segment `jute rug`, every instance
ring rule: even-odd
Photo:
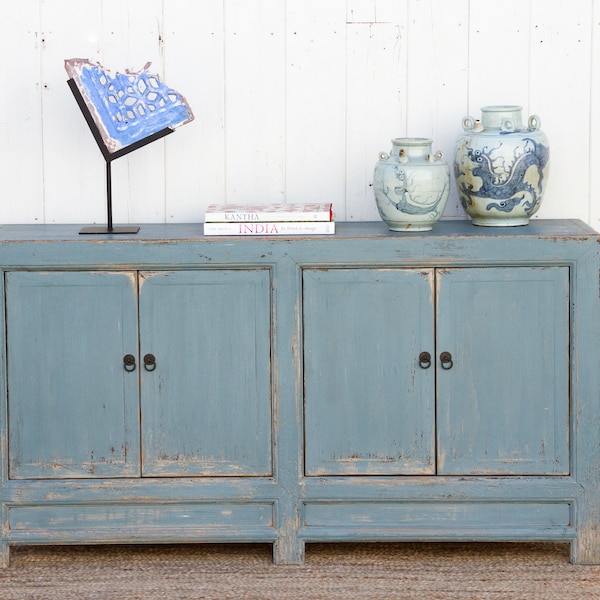
[[[417,600],[517,600],[521,599],[574,600],[600,599],[600,566],[570,566],[567,545],[520,543],[473,544],[461,543],[444,544],[387,543],[383,544],[314,544],[308,546],[305,567],[272,565],[270,545],[223,545],[50,547],[18,548],[13,550],[11,568],[0,571],[0,599],[5,600],[69,600],[74,599],[123,600],[186,599],[221,600],[259,599],[264,600],[291,600],[295,599],[344,600],[412,599]]]

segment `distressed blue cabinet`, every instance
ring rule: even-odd
[[[303,278],[306,457],[306,475],[431,474],[474,475],[569,475],[569,467],[569,385],[569,269],[565,267],[474,267],[447,269],[305,269]]]
[[[166,271],[158,273],[64,272],[33,272],[11,271],[6,273],[6,307],[7,325],[9,474],[10,478],[36,478],[213,475],[271,475],[270,312],[269,274],[266,270],[220,271]]]
[[[309,269],[303,271],[303,319],[305,443],[306,475],[402,475],[435,473],[435,368],[419,368],[419,356],[422,351],[434,352],[434,274],[432,270],[355,268]]]
[[[141,367],[142,385],[141,407],[142,427],[142,476],[219,475],[271,476],[272,472],[271,436],[271,409],[270,278],[268,270],[213,270],[152,272],[140,274],[140,355],[142,364],[148,353],[155,357],[155,365]]]
[[[477,228],[466,222],[441,221],[432,232],[392,234],[383,223],[339,223],[335,236],[226,238],[202,236],[202,225],[144,225],[138,235],[79,236],[77,226],[0,226],[0,281],[4,302],[0,317],[0,557],[8,565],[11,545],[46,543],[272,542],[275,563],[302,564],[306,543],[371,540],[549,540],[570,542],[572,562],[600,564],[600,235],[576,220],[534,221],[524,228]]]
[[[437,399],[438,473],[450,475],[570,475],[569,433],[569,333],[570,313],[569,268],[565,266],[547,267],[520,267],[440,269],[437,278],[437,348],[452,355],[453,368],[438,368],[438,390]]]
[[[134,279],[130,274],[95,272],[81,273],[12,271],[5,274],[8,385],[9,391],[8,438],[9,478],[14,479],[32,478],[115,477],[137,476],[140,472],[138,388],[137,378],[123,370],[123,356],[137,350],[137,317]]]

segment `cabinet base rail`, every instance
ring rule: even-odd
[[[272,543],[275,564],[300,565],[304,563],[305,543],[322,542],[360,542],[537,541],[570,542],[572,563],[600,564],[600,549],[583,543],[573,522],[573,503],[565,501],[482,501],[420,502],[412,501],[300,501],[290,509],[298,518],[282,514],[277,502],[204,502],[125,504],[111,503],[87,504],[5,505],[7,524],[0,546],[0,564],[9,566],[11,546],[24,545],[58,545],[192,543]]]

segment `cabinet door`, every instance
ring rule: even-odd
[[[271,428],[271,393],[270,272],[263,269],[250,270],[222,270],[150,272],[140,274],[140,327],[141,363],[148,354],[155,356],[155,364],[142,367],[142,435],[144,476],[225,475],[266,476],[272,474]]]
[[[437,416],[438,420],[438,473],[443,474],[464,475],[490,474],[567,475],[569,469],[569,267],[519,267],[515,268],[469,268],[438,271],[438,354],[449,351],[453,358],[444,370],[438,360]]]
[[[85,272],[8,272],[5,277],[8,380],[9,478],[121,477],[139,475],[139,414],[137,373],[124,370],[124,354],[137,354],[137,315],[135,275],[127,273]]]
[[[419,362],[419,354],[424,351],[430,352],[434,361],[433,271],[424,270],[350,268],[346,269],[305,269],[303,277],[303,318],[305,457],[306,475],[352,475],[425,474],[434,472],[434,363]]]

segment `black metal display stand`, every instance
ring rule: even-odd
[[[112,211],[112,184],[111,163],[115,159],[128,154],[152,142],[162,138],[174,131],[172,128],[165,128],[141,140],[113,152],[109,151],[105,144],[88,107],[75,82],[72,78],[67,82],[75,98],[106,162],[106,182],[107,204],[107,227],[95,226],[85,227],[80,230],[79,234],[135,234],[140,230],[139,226],[113,226]]]

